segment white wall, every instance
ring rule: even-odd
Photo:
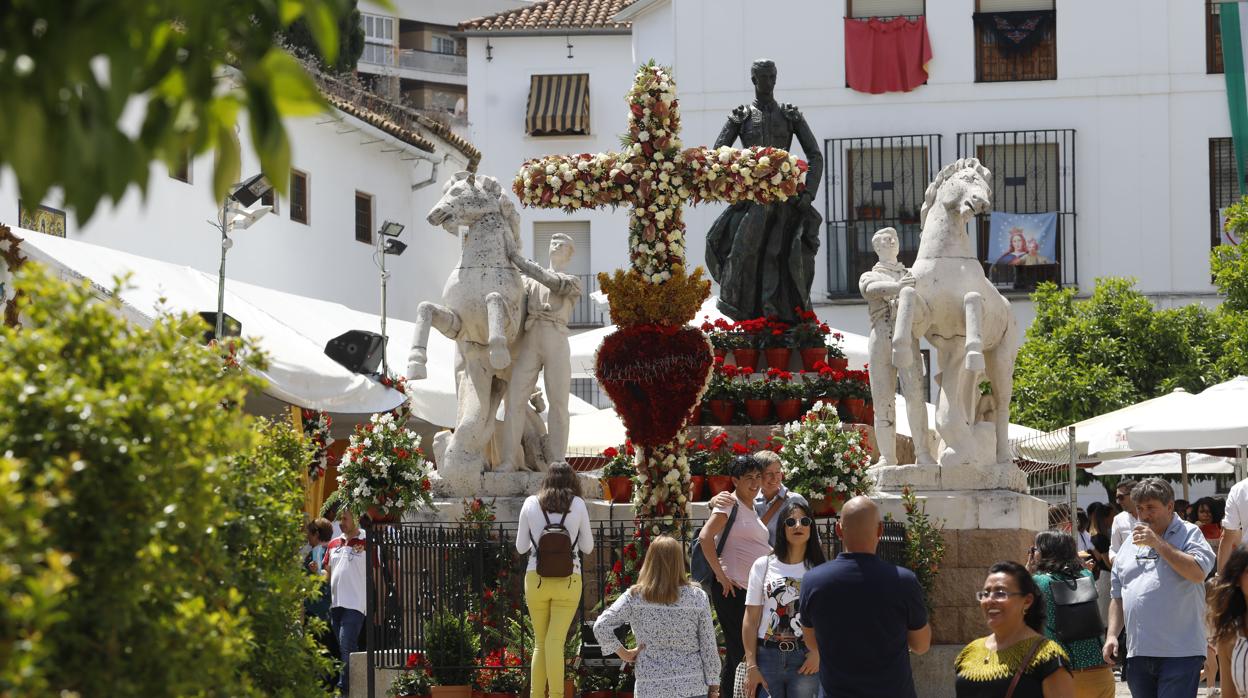
[[[438,227],[430,226],[423,220],[441,194],[441,183],[464,165],[462,155],[439,168],[438,181],[413,193],[411,186],[429,175],[431,165],[413,158],[414,148],[398,145],[394,138],[349,117],[341,123],[324,116],[287,121],[293,167],[310,174],[310,225],[291,221],[289,201],[281,196],[278,215],[267,215],[248,230],[236,232],[227,262],[227,277],[289,292],[342,303],[356,309],[376,313],[380,308],[379,273],[372,260],[374,247],[354,240],[354,197],[356,189],[374,195],[374,227],[389,219],[407,225],[400,239],[410,244],[405,254],[386,261],[392,275],[389,287],[388,313],[394,317],[413,319],[418,301],[440,298],[442,284],[458,257],[458,241]],[[195,159],[190,185],[169,177],[164,164],[153,164],[146,201],[133,188],[117,206],[102,205],[84,228],[69,213],[69,238],[189,266],[216,275],[219,266],[220,234],[205,221],[216,218],[219,203],[213,201],[211,190],[213,154]],[[0,221],[17,224],[18,194],[12,171],[0,170]],[[246,124],[242,125],[244,176],[260,171],[247,139]],[[435,156],[440,160],[448,151],[441,146]],[[59,208],[55,193],[46,203]]]
[[[507,188],[525,160],[546,154],[592,152],[619,149],[618,135],[626,129],[624,98],[634,76],[630,38],[626,35],[574,35],[570,37],[489,37],[491,60],[486,60],[486,37],[468,37],[469,113],[472,117],[470,140],[484,153],[479,172],[498,178]],[[590,136],[530,137],[525,131],[525,113],[532,74],[586,73],[590,76]],[[577,220],[590,223],[592,269],[606,272],[627,263],[627,211],[582,211],[570,215],[558,210],[521,209],[525,254],[533,256],[533,227],[535,222]],[[567,58],[569,41],[573,44],[572,59]]]

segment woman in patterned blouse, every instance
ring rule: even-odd
[[[668,536],[659,536],[651,542],[635,584],[622,594],[594,623],[593,631],[604,654],[613,652],[626,662],[635,662],[635,698],[690,698],[705,696],[718,698],[720,665],[717,642],[707,594],[688,578],[684,549],[680,542]],[[638,644],[635,648],[626,648],[615,635],[615,630],[628,623]]]
[[[1040,634],[1044,626],[1045,611],[1040,591],[1024,566],[1014,562],[998,562],[991,567],[982,589],[976,594],[992,634],[968,643],[955,660],[955,686],[957,698],[1001,698],[1005,696],[1016,672],[1028,660],[1012,698],[1074,698],[1074,687],[1069,658],[1059,645]]]
[[[1070,584],[1072,580],[1093,575],[1079,559],[1074,538],[1067,534],[1055,531],[1042,531],[1035,537],[1035,545],[1029,561],[1029,567],[1033,567],[1033,577],[1042,595],[1046,617],[1043,634],[1058,643],[1070,658],[1074,675],[1075,694],[1077,698],[1113,698],[1115,694],[1114,678],[1111,669],[1104,661],[1102,654],[1104,639],[1103,633],[1097,636],[1065,642],[1058,638],[1056,621],[1057,607],[1051,587],[1054,583]]]

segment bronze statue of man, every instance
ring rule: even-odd
[[[809,164],[805,190],[797,197],[778,203],[737,202],[717,218],[707,235],[706,262],[712,276],[720,286],[719,310],[736,320],[772,315],[789,322],[797,322],[795,308],[810,309],[810,293],[820,241],[822,218],[812,204],[823,173],[823,160],[818,143],[797,106],[776,102],[773,95],[777,72],[774,61],[763,59],[754,61],[750,72],[756,95],[754,103],[734,108],[713,147],[731,146],[739,136],[743,145],[789,149],[795,135]]]

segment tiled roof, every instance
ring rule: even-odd
[[[614,15],[634,1],[632,0],[543,0],[530,6],[502,12],[489,16],[462,22],[458,27],[461,31],[474,32],[515,32],[549,30],[590,29],[597,30],[628,30],[631,24],[612,21]]]

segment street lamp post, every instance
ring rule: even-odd
[[[230,235],[236,227],[244,231],[266,214],[272,210],[272,206],[263,206],[252,209],[247,208],[271,191],[272,187],[262,175],[255,175],[233,186],[230,193],[223,201],[218,222],[208,221],[221,232],[221,253],[219,269],[217,309],[214,331],[214,337],[218,342],[222,341],[225,329],[224,303],[227,253],[234,243]]]
[[[397,256],[402,254],[408,246],[396,239],[406,227],[402,224],[390,221],[386,221],[382,226],[377,237],[377,250],[376,254],[379,260],[380,272],[381,305],[380,332],[382,339],[382,374],[385,378],[389,376],[386,348],[388,343],[386,331],[387,311],[387,283],[390,275],[386,267],[386,255],[392,255]]]

